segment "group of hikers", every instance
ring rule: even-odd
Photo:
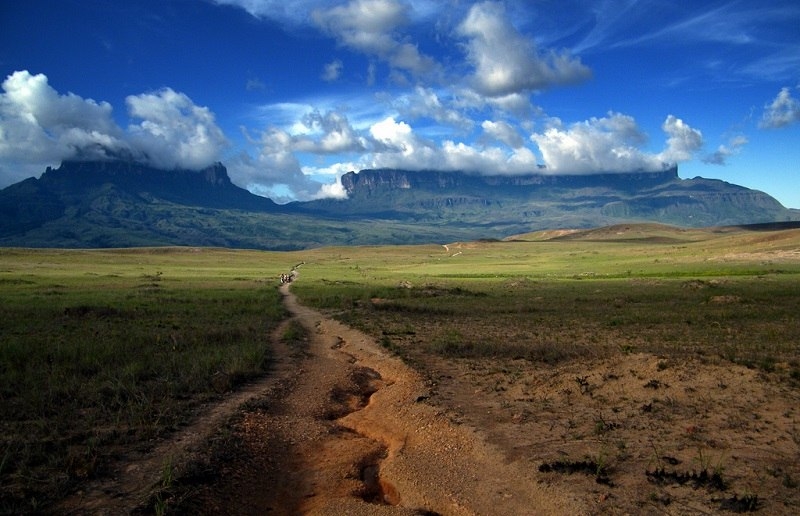
[[[284,273],[280,274],[280,281],[281,285],[289,283],[294,279],[296,275],[296,271],[300,266],[305,264],[305,262],[301,262],[292,267],[290,273]]]

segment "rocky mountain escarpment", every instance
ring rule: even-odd
[[[539,173],[513,176],[471,174],[463,172],[417,171],[386,169],[346,173],[341,180],[347,199],[324,199],[280,205],[232,184],[224,165],[217,163],[201,170],[160,170],[127,158],[102,161],[65,161],[58,169],[48,168],[40,178],[30,178],[0,190],[0,246],[45,247],[123,247],[164,245],[209,246],[287,250],[329,245],[412,244],[488,238],[497,239],[541,229],[588,228],[627,222],[657,222],[688,227],[753,224],[800,220],[800,211],[787,209],[767,194],[722,181],[699,178],[681,180],[675,167],[656,172],[602,173],[587,175],[551,175]]]

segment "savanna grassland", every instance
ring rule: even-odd
[[[363,248],[349,252],[330,248],[331,255],[303,271],[303,279],[293,290],[309,305],[326,309],[382,338],[387,347],[419,337],[412,351],[424,351],[447,357],[514,357],[552,363],[576,357],[605,356],[619,352],[667,353],[675,357],[711,354],[749,365],[792,364],[798,350],[796,306],[800,276],[800,231],[772,232],[682,230],[654,225],[622,226],[566,234],[541,232],[506,241],[458,243],[441,246],[401,248]]]
[[[282,253],[196,249],[155,249],[83,251],[0,250],[0,389],[2,417],[0,508],[4,512],[30,512],[76,490],[88,479],[104,475],[108,464],[145,449],[202,413],[204,404],[252,379],[269,373],[271,346],[268,336],[286,316],[277,287],[277,276],[302,262],[292,290],[302,302],[363,331],[425,375],[429,392],[421,401],[440,407],[453,422],[474,427],[513,461],[529,464],[542,482],[571,489],[598,513],[635,512],[681,514],[727,510],[762,510],[766,513],[793,513],[800,505],[800,313],[800,230],[686,230],[654,225],[632,225],[577,232],[540,232],[508,240],[421,246],[328,248]]]
[[[646,225],[618,226],[583,232],[541,232],[505,242],[456,243],[441,247],[373,250],[366,261],[356,254],[342,254],[304,269],[302,280],[292,287],[303,303],[317,307],[366,332],[428,376],[432,403],[446,409],[453,420],[479,429],[514,462],[525,461],[542,473],[539,481],[572,489],[597,513],[697,514],[706,512],[762,510],[766,513],[793,514],[800,505],[800,411],[800,313],[800,231],[688,230]]]
[[[270,363],[270,344],[266,336],[285,316],[275,277],[288,266],[285,257],[268,253],[203,249],[149,249],[102,251],[48,251],[0,249],[0,479],[0,513],[19,513],[43,509],[88,479],[104,475],[110,462],[127,456],[131,451],[144,450],[191,418],[206,403],[250,379],[265,373]]]

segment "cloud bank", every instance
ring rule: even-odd
[[[273,191],[287,188],[306,198],[342,193],[334,186],[311,192],[308,177],[331,178],[351,170],[382,167],[416,169],[459,170],[489,174],[524,174],[534,172],[573,174],[662,170],[665,166],[691,159],[703,145],[702,133],[671,114],[661,126],[667,137],[661,151],[646,151],[647,138],[632,116],[615,113],[566,126],[551,121],[545,129],[534,130],[538,120],[548,120],[541,109],[530,103],[533,94],[590,80],[593,72],[568,50],[543,48],[514,25],[504,3],[484,1],[461,8],[438,2],[390,0],[355,0],[335,2],[298,2],[294,13],[307,12],[309,24],[335,40],[344,49],[362,54],[370,60],[368,84],[374,84],[377,62],[387,65],[394,80],[399,72],[413,81],[413,86],[372,100],[383,104],[383,117],[350,119],[354,111],[337,106],[319,107],[312,98],[303,112],[265,105],[265,112],[286,114],[295,111],[294,118],[268,121],[266,127],[249,140],[260,147],[255,160],[231,164],[231,173],[252,187],[274,184]],[[449,22],[436,24],[437,42],[446,41],[463,51],[463,62],[442,64],[419,48],[411,36],[415,22],[446,14]],[[254,16],[292,23],[305,22],[269,0],[216,0],[244,8]],[[340,60],[333,59],[320,75],[324,81],[341,80],[344,71]]]
[[[304,199],[344,195],[337,184],[322,187],[309,180],[310,176],[340,176],[347,171],[371,168],[396,168],[418,170],[464,171],[490,175],[619,173],[641,171],[658,171],[695,157],[703,145],[702,133],[671,114],[662,123],[665,139],[661,152],[648,152],[645,148],[648,139],[632,116],[612,112],[602,118],[595,118],[565,126],[556,120],[550,127],[540,132],[524,133],[522,127],[507,122],[486,120],[481,124],[483,136],[474,143],[452,139],[437,139],[425,137],[408,122],[389,116],[362,129],[355,129],[343,115],[332,112],[325,113],[311,112],[293,132],[274,127],[262,132],[260,137],[252,141],[261,146],[257,160],[248,164],[233,163],[230,167],[233,175],[247,178],[245,182],[250,185],[276,183],[288,187]],[[296,155],[305,152],[320,157],[344,153],[351,154],[351,161],[338,160],[323,166],[302,166]]]
[[[648,153],[642,148],[648,139],[631,116],[613,112],[602,118],[596,118],[573,124],[569,128],[552,127],[541,133],[533,133],[530,138],[538,145],[548,170],[552,172],[578,174],[605,172],[654,171],[690,159],[703,145],[702,133],[670,114],[661,126],[668,137],[664,150],[659,153]]]
[[[85,99],[72,93],[60,94],[48,84],[48,78],[43,74],[33,75],[27,71],[16,71],[2,83],[3,92],[0,96],[0,160],[23,167],[27,165],[55,164],[68,158],[105,159],[115,156],[130,156],[158,167],[167,169],[182,168],[195,169],[205,167],[218,160],[228,141],[215,122],[213,113],[206,107],[196,106],[188,96],[166,88],[157,92],[130,96],[126,99],[129,115],[134,122],[126,130],[118,126],[112,116],[112,106],[108,103]]]

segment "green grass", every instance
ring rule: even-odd
[[[284,253],[195,248],[171,248],[86,251],[0,249],[0,513],[39,511],[91,477],[104,475],[111,460],[123,458],[129,450],[146,449],[155,439],[186,423],[200,404],[269,369],[271,331],[286,317],[276,288],[278,275],[303,262],[292,288],[302,300],[374,335],[381,345],[421,365],[430,356],[458,359],[516,358],[552,364],[619,353],[646,352],[660,356],[664,364],[690,356],[745,364],[799,385],[800,317],[796,314],[800,301],[800,232],[678,231],[657,227],[626,234],[619,228],[556,241],[537,236],[529,241],[386,247],[335,247]],[[291,324],[280,338],[301,349],[304,332]]]
[[[213,398],[266,371],[270,362],[270,333],[285,316],[275,277],[289,268],[290,255],[204,250],[163,250],[113,251],[0,251],[0,419],[3,425],[0,437],[0,513],[29,512],[61,496],[79,482],[102,474],[120,448],[142,449],[187,421],[199,403]]]
[[[701,356],[722,358],[768,371],[797,357],[800,327],[795,307],[800,306],[800,260],[780,254],[797,250],[800,245],[800,232],[746,232],[675,231],[657,227],[657,239],[646,238],[654,229],[648,227],[640,239],[621,240],[615,231],[603,241],[596,232],[590,240],[488,242],[463,245],[343,249],[313,258],[294,289],[303,302],[330,311],[342,320],[372,333],[384,346],[401,354],[429,353],[456,358],[511,357],[554,363],[580,357],[607,356],[612,353],[640,351],[671,357]]]
[[[647,352],[666,356],[719,355],[732,360],[767,364],[776,360],[789,361],[798,353],[800,323],[795,310],[800,304],[800,275],[781,275],[771,277],[751,276],[699,281],[669,278],[647,283],[637,279],[480,280],[467,287],[463,280],[439,279],[436,287],[401,288],[378,290],[368,284],[361,285],[361,296],[357,285],[296,285],[304,302],[324,308],[335,308],[341,312],[339,316],[381,338],[387,336],[410,347],[450,357],[504,357],[533,359],[550,363],[576,357],[604,356],[622,350]],[[408,336],[408,327],[414,327],[414,336]],[[372,297],[380,297],[380,302],[370,302]]]

